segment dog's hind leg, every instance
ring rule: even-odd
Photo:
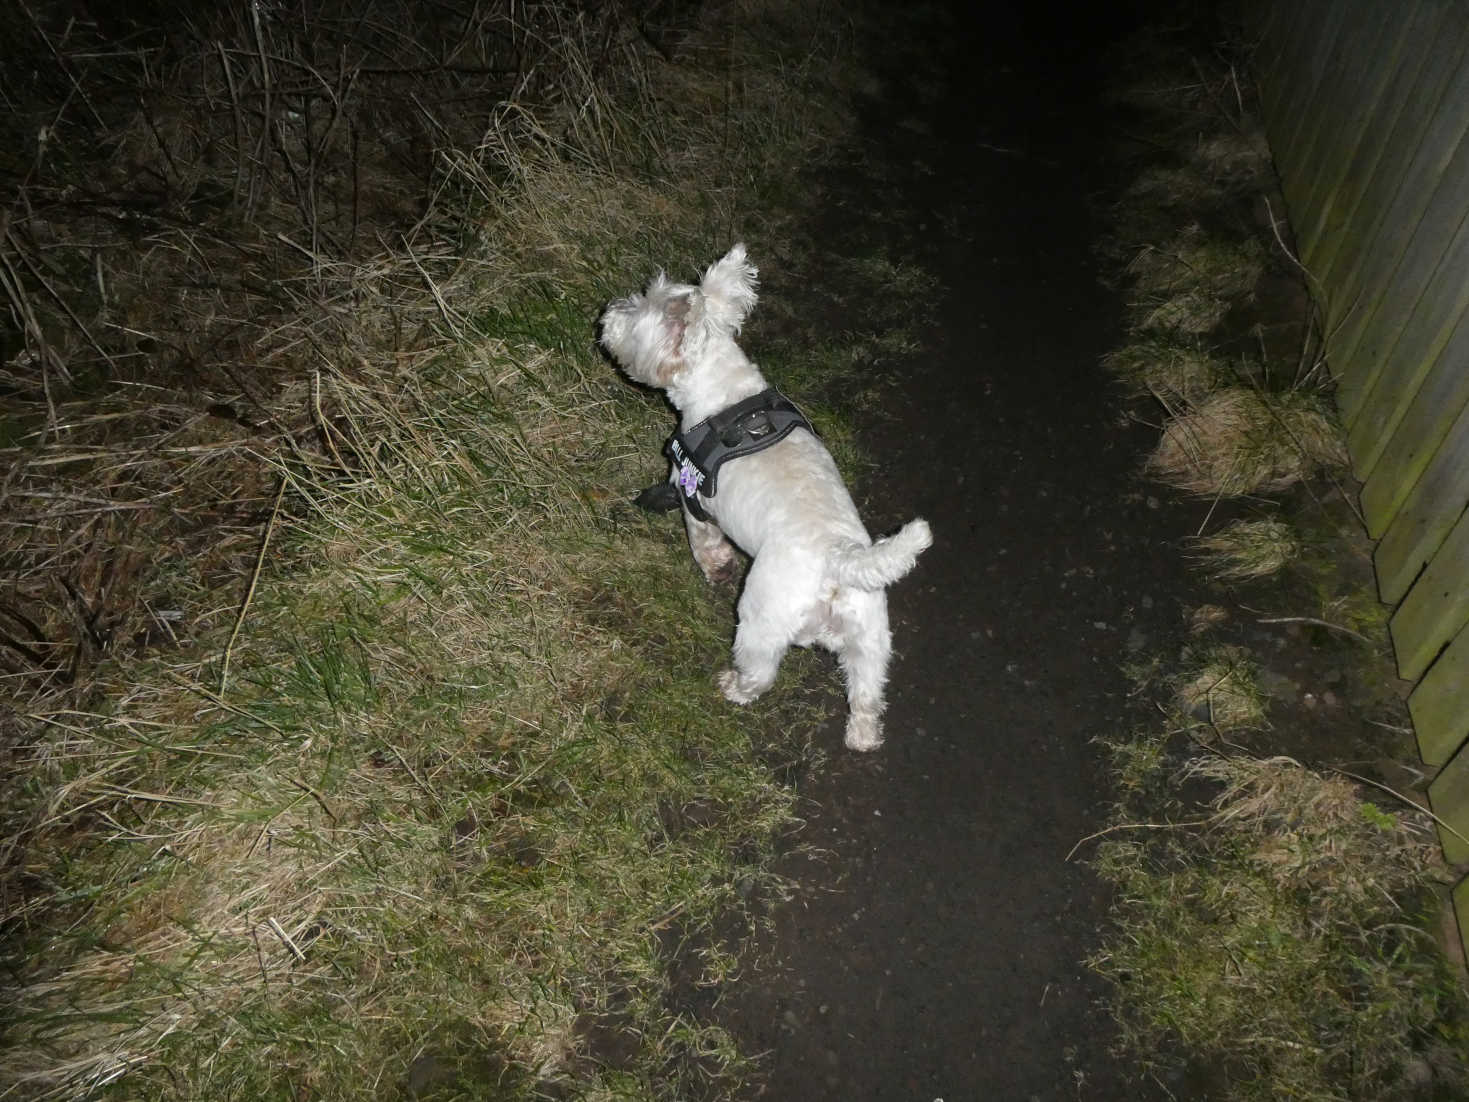
[[[844,742],[848,748],[860,751],[876,750],[883,742],[882,717],[885,706],[884,695],[891,652],[891,637],[889,628],[885,592],[847,592],[846,629],[838,655],[846,680],[849,710]]]
[[[685,508],[684,514],[690,547],[694,558],[708,582],[714,584],[733,582],[738,574],[738,558],[734,547],[716,524],[698,520]]]

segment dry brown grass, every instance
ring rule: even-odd
[[[462,10],[368,1],[300,16],[280,7],[208,9],[167,36],[120,15],[103,23],[72,19],[64,5],[40,5],[8,17],[37,72],[6,71],[10,148],[29,155],[9,161],[0,262],[11,321],[0,379],[8,395],[0,442],[6,520],[0,552],[0,673],[63,698],[105,653],[166,636],[178,599],[152,587],[150,563],[192,558],[206,579],[238,574],[249,561],[283,467],[352,482],[373,477],[398,447],[399,406],[414,407],[423,367],[456,340],[477,338],[476,312],[567,282],[598,288],[628,271],[648,220],[673,220],[675,204],[658,187],[742,126],[758,135],[763,122],[736,122],[721,71],[736,63],[727,26],[670,29],[612,6],[473,4]],[[729,219],[724,203],[780,144],[749,141],[751,155],[720,158],[730,182],[698,196],[711,225]],[[683,49],[707,54],[715,69],[681,64]],[[770,78],[751,73],[752,99]]]
[[[1291,525],[1283,520],[1267,519],[1232,521],[1210,536],[1196,540],[1200,559],[1211,577],[1224,581],[1241,581],[1267,577],[1278,573],[1301,556],[1301,542]]]
[[[1251,239],[1238,243],[1225,241],[1192,223],[1161,244],[1140,249],[1127,268],[1133,290],[1128,312],[1132,328],[1199,336],[1214,331],[1232,307],[1250,296],[1264,268],[1264,252],[1259,243]]]
[[[1149,334],[1139,336],[1107,354],[1102,363],[1135,394],[1155,396],[1165,408],[1176,407],[1203,399],[1210,393],[1235,381],[1238,375],[1228,363],[1213,354],[1199,342],[1173,339],[1164,336]]]
[[[1265,726],[1264,696],[1256,684],[1255,667],[1248,653],[1241,648],[1216,646],[1195,659],[1174,681],[1174,706],[1182,715],[1207,724],[1223,734]]]
[[[1173,412],[1164,427],[1162,438],[1147,462],[1148,471],[1166,483],[1205,497],[1234,496],[1282,489],[1324,470],[1346,465],[1345,444],[1325,398],[1303,390],[1275,394],[1229,386]]]

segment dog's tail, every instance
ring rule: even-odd
[[[927,522],[921,518],[911,521],[893,535],[878,540],[868,547],[852,543],[841,547],[832,558],[832,573],[838,584],[864,590],[877,590],[893,583],[913,569],[918,555],[932,544],[932,532]]]

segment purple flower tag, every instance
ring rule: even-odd
[[[699,484],[699,476],[697,471],[686,458],[679,466],[678,484],[686,497],[693,497],[697,492]]]

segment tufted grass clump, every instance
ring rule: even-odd
[[[1222,734],[1265,726],[1265,697],[1257,683],[1256,668],[1248,652],[1236,647],[1219,646],[1206,649],[1175,678],[1173,703],[1179,714],[1207,724]]]
[[[1167,242],[1140,250],[1128,266],[1132,289],[1129,316],[1134,329],[1200,335],[1208,334],[1221,322],[1231,306],[1249,297],[1264,269],[1265,255],[1261,244],[1250,238],[1238,243],[1220,239],[1194,224],[1184,226]]]
[[[1162,437],[1147,461],[1147,470],[1161,481],[1202,497],[1227,497],[1282,490],[1320,472],[1344,467],[1347,461],[1344,442],[1328,401],[1307,389],[1273,393],[1237,386],[1219,389],[1174,411],[1165,423]]]
[[[1244,581],[1276,575],[1301,557],[1301,542],[1294,529],[1288,522],[1277,518],[1231,521],[1211,535],[1196,540],[1199,557],[1208,576],[1221,581]]]
[[[1205,398],[1214,391],[1235,381],[1236,374],[1229,365],[1196,340],[1156,334],[1138,335],[1104,356],[1103,366],[1127,386],[1134,395],[1155,397],[1165,408],[1177,408]]]

